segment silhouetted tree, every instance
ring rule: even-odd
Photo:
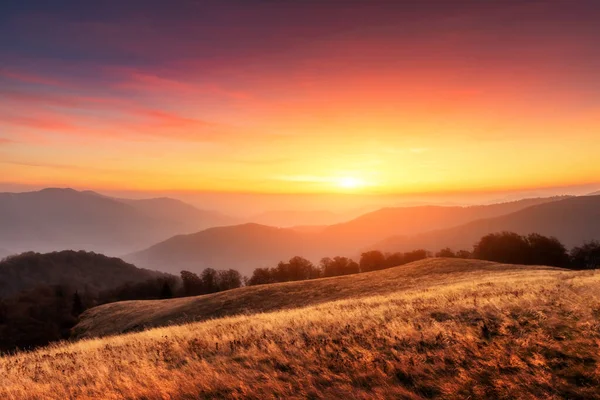
[[[529,246],[529,256],[528,260],[524,260],[524,263],[535,265],[545,265],[561,267],[567,267],[570,261],[569,256],[565,247],[556,237],[548,237],[535,233],[526,236],[526,240]]]
[[[203,282],[201,278],[196,274],[189,271],[181,271],[181,278],[183,286],[183,291],[185,296],[190,296],[202,294],[203,290]]]
[[[84,311],[84,307],[80,296],[78,292],[76,290],[73,296],[72,309],[71,314],[76,317],[77,317]]]
[[[375,250],[362,253],[359,264],[361,272],[365,272],[383,269],[386,267],[386,259],[384,255],[381,251]]]
[[[359,271],[359,265],[354,261],[346,257],[337,256],[332,259],[328,257],[323,258],[320,263],[321,271],[322,276],[327,277],[344,275],[358,273]]]
[[[408,263],[421,260],[429,257],[429,253],[425,250],[421,249],[417,249],[419,250],[415,250],[408,252],[404,253],[404,263]]]
[[[502,232],[489,234],[481,238],[479,242],[474,247],[473,254],[475,258],[480,259],[504,263],[521,264],[527,264],[529,261],[530,248],[527,239],[513,232]]]
[[[200,277],[202,282],[202,294],[213,293],[219,291],[217,270],[211,268],[206,268],[202,272]]]
[[[580,269],[593,269],[600,268],[600,242],[596,241],[589,241],[578,247],[574,247],[571,251],[571,264],[573,268]]]
[[[218,271],[217,282],[219,291],[228,290],[241,287],[242,285],[242,275],[236,270],[230,269],[228,270]]]
[[[455,252],[454,254],[454,251],[447,247],[447,248],[442,249],[435,254],[436,257],[452,258],[456,258],[457,256]]]
[[[475,246],[473,254],[475,258],[499,262],[530,265],[546,265],[564,267],[569,265],[569,257],[565,246],[557,239],[553,237],[548,237],[535,233],[525,236],[521,236],[513,232],[502,232],[484,236]]]
[[[470,251],[466,250],[460,250],[456,252],[456,258],[467,259],[472,258],[472,254]]]
[[[275,283],[272,272],[269,268],[256,268],[253,272],[252,276],[248,280],[248,285],[250,286],[264,284]]]
[[[396,252],[394,253],[389,253],[385,254],[386,261],[385,262],[387,268],[393,267],[405,264],[404,258],[404,254],[400,252]]]
[[[313,265],[310,261],[302,257],[296,256],[291,258],[288,262],[279,262],[276,268],[272,272],[272,276],[276,282],[280,282],[304,280],[317,278],[321,275],[319,269]]]
[[[173,297],[173,293],[171,287],[171,285],[166,281],[165,280],[161,289],[160,298],[163,299],[168,299]]]

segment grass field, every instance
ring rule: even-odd
[[[478,260],[455,260],[431,259],[381,271],[322,279],[247,287],[239,289],[202,296],[152,301],[128,301],[109,304],[94,308],[84,314],[80,323],[74,330],[76,336],[80,338],[88,338],[132,332],[154,327],[172,325],[236,315],[244,315],[304,307],[333,301],[388,294],[415,288],[431,287],[489,276],[496,276],[500,272],[517,271],[552,270],[552,267],[537,267],[502,264]]]
[[[288,398],[526,398],[600,398],[600,273],[566,271],[548,268],[509,266],[473,261],[439,259],[357,276],[243,289],[217,295],[155,303],[132,302],[113,305],[115,331],[123,328],[128,308],[131,315],[153,310],[154,314],[144,317],[148,324],[169,323],[165,318],[179,310],[189,311],[194,303],[229,304],[228,313],[239,315],[103,338],[83,340],[72,344],[60,344],[29,353],[0,358],[0,399],[44,399],[95,398],[103,399]],[[88,313],[88,335],[111,333],[92,329],[94,316],[108,321],[109,306]],[[287,300],[263,298],[259,293],[291,297]],[[236,298],[236,292],[246,303],[253,295],[260,304],[245,304]],[[211,318],[218,315],[196,313],[195,318]]]

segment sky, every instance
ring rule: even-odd
[[[5,0],[0,5],[0,189],[56,186],[116,192],[232,193],[266,195],[401,195],[527,191],[555,187],[591,185],[600,182],[600,23],[600,4],[596,1],[224,1],[71,1]]]

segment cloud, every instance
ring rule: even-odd
[[[1,114],[0,112],[0,124],[30,128],[43,131],[53,131],[68,132],[76,130],[77,126],[73,124],[66,119],[60,117],[50,116],[20,116]]]
[[[66,134],[75,134],[89,139],[118,138],[123,140],[146,141],[162,140],[191,142],[214,141],[235,133],[233,128],[217,123],[184,115],[171,111],[147,107],[143,103],[110,97],[73,95],[48,92],[12,91],[0,93],[0,99],[5,99],[0,106],[0,124],[44,132],[58,132]]]
[[[167,77],[165,72],[161,70],[155,71],[130,68],[117,67],[107,67],[103,70],[116,81],[111,84],[112,88],[120,90],[126,90],[149,94],[160,94],[166,96],[186,96],[195,95],[216,96],[233,100],[249,100],[253,98],[251,94],[245,91],[228,89],[214,81],[206,82],[198,82],[198,75],[197,70],[181,69],[171,68],[171,73],[175,73],[180,76],[185,76],[186,79]]]
[[[54,86],[62,86],[61,82],[55,79],[44,76],[22,72],[21,71],[17,72],[5,69],[0,69],[0,76],[13,80],[15,80],[26,83]]]

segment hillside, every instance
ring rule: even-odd
[[[161,197],[163,198],[141,199],[115,199],[121,202],[132,206],[137,210],[145,214],[150,217],[178,226],[179,233],[191,233],[207,227],[229,225],[235,224],[237,220],[233,218],[214,211],[201,210],[191,205],[176,199]]]
[[[202,296],[153,301],[133,301],[108,304],[88,310],[83,316],[74,331],[78,337],[91,337],[122,333],[141,329],[191,321],[196,321],[240,314],[251,314],[291,308],[296,308],[344,299],[386,294],[415,287],[424,284],[431,286],[446,282],[449,277],[455,282],[471,278],[473,274],[492,274],[511,271],[555,270],[549,267],[527,267],[474,260],[429,259],[381,271],[313,280],[254,286]]]
[[[565,197],[536,198],[504,203],[463,207],[459,206],[425,206],[386,208],[365,214],[350,221],[330,226],[322,231],[323,240],[337,240],[356,247],[362,247],[371,243],[378,238],[383,239],[393,235],[411,236],[434,230],[444,229],[481,219],[495,217],[512,213],[536,205],[555,202],[567,198]]]
[[[0,246],[8,248],[15,252],[38,251],[44,252],[67,249],[94,251],[114,255],[119,255],[143,248],[162,239],[176,234],[196,231],[207,227],[229,222],[229,219],[219,214],[202,211],[173,199],[129,200],[119,200],[100,195],[94,192],[79,192],[72,189],[45,189],[37,192],[15,193],[0,193]]]
[[[126,260],[145,268],[154,269],[172,273],[177,273],[184,269],[195,271],[208,267],[219,269],[230,268],[238,269],[242,274],[250,275],[255,268],[274,265],[278,262],[298,255],[307,258],[316,263],[323,257],[340,255],[355,256],[357,250],[394,235],[401,234],[412,234],[457,225],[488,216],[502,215],[536,204],[558,201],[560,197],[541,199],[531,199],[514,202],[486,206],[456,207],[426,206],[383,209],[369,213],[348,222],[326,227],[311,227],[277,228],[254,224],[213,228],[193,234],[176,236],[142,251],[125,256]]]
[[[500,217],[477,220],[460,226],[444,230],[435,231],[411,237],[393,237],[369,246],[370,248],[388,251],[399,251],[422,248],[435,251],[448,246],[454,249],[471,249],[474,243],[486,234],[503,231],[510,231],[522,234],[537,233],[548,236],[555,236],[568,247],[580,245],[585,241],[600,239],[600,196],[581,196],[537,205]]]
[[[358,214],[358,212],[335,213],[330,211],[321,211],[317,210],[313,211],[276,210],[261,213],[250,217],[248,221],[255,223],[265,225],[281,227],[309,226],[319,226],[335,224],[350,219]]]
[[[94,292],[114,288],[128,282],[141,282],[160,275],[156,272],[137,268],[117,258],[113,258],[98,254],[81,251],[62,251],[45,254],[41,254],[32,252],[11,256],[0,262],[0,297],[9,296],[26,289],[32,289],[39,285],[66,284],[74,289],[82,291],[86,288]]]
[[[576,398],[599,399],[600,365],[597,311],[600,307],[600,275],[596,271],[576,272],[547,268],[510,266],[474,261],[438,259],[369,274],[307,282],[272,286],[294,290],[282,297],[293,297],[303,307],[256,314],[248,314],[112,337],[54,345],[46,349],[0,358],[0,396],[7,399],[120,398],[315,398],[408,398]],[[351,296],[337,301],[308,305],[301,303],[311,295],[321,296],[326,286],[334,283]],[[144,312],[145,303],[152,309],[156,303],[122,302],[118,320]],[[413,281],[410,274],[425,269],[429,271]],[[241,295],[249,289],[266,290],[268,286],[231,291]],[[210,295],[187,301],[216,301]],[[249,304],[262,301],[259,291]],[[171,302],[170,310],[176,312],[178,306]],[[364,281],[353,281],[360,277],[369,277]],[[219,301],[225,308],[231,303]]]
[[[320,247],[311,235],[298,232],[291,229],[278,228],[254,224],[245,224],[235,226],[211,228],[194,234],[176,236],[142,251],[124,257],[124,259],[145,268],[154,269],[174,273],[184,270],[198,271],[208,267],[218,269],[231,268],[238,269],[241,273],[250,274],[255,268],[272,264],[295,255],[301,254],[309,257],[319,252]]]

